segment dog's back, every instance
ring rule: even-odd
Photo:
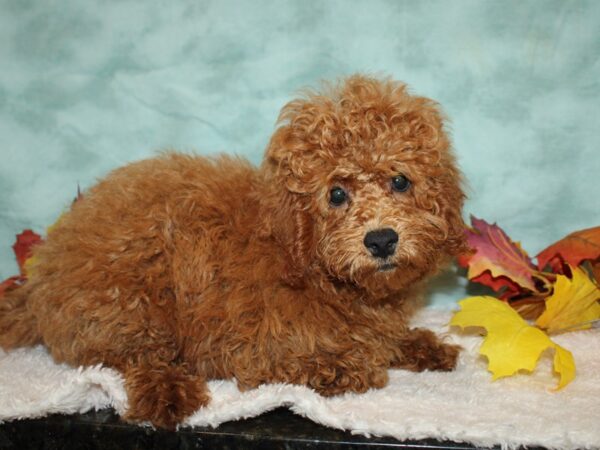
[[[230,233],[232,211],[239,211],[255,182],[256,170],[243,160],[227,157],[212,159],[171,153],[161,157],[131,164],[113,172],[83,196],[54,226],[46,242],[37,248],[30,278],[26,285],[8,293],[0,302],[0,346],[6,349],[44,342],[56,359],[78,365],[101,363],[122,368],[131,352],[140,350],[178,353],[176,290],[193,283],[195,291],[200,291],[207,282],[219,251],[214,246]],[[185,266],[195,269],[186,275]]]

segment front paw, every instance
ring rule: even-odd
[[[363,393],[372,388],[382,388],[388,383],[388,376],[387,369],[383,367],[368,367],[348,369],[348,368],[333,367],[329,368],[323,367],[311,377],[308,384],[320,394],[324,396],[332,396],[342,394],[348,392]]]
[[[413,329],[400,342],[399,348],[396,353],[396,358],[392,363],[392,367],[397,368],[401,368],[418,372],[426,370],[439,371],[451,371],[455,369],[461,348],[460,346],[443,343],[434,333],[429,330],[423,329]]]
[[[462,348],[457,345],[439,343],[439,345],[430,348],[429,356],[420,361],[418,370],[421,371],[425,370],[442,371],[453,371],[456,367],[459,354]]]

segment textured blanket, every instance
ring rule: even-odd
[[[524,375],[492,382],[484,361],[477,353],[481,336],[450,333],[448,338],[465,347],[456,371],[449,373],[426,372],[417,374],[398,370],[391,371],[389,386],[360,395],[350,394],[332,398],[323,398],[309,388],[289,385],[267,385],[241,394],[233,381],[214,381],[210,383],[213,399],[209,406],[198,411],[186,421],[185,425],[216,425],[229,420],[251,417],[280,406],[287,406],[296,413],[328,426],[368,435],[382,435],[405,439],[433,438],[471,443],[481,446],[501,445],[510,448],[522,445],[539,445],[551,448],[600,448],[600,333],[595,330],[560,335],[556,341],[573,352],[577,365],[577,378],[561,392],[551,392],[557,381],[552,374],[549,354],[545,355],[533,375]],[[24,418],[38,417],[53,413],[73,413],[110,407],[121,413],[126,409],[127,401],[120,375],[111,369],[101,367],[75,368],[55,364],[42,346],[5,353],[0,351],[0,422]],[[439,332],[446,332],[449,313],[429,309],[423,312],[415,322]]]

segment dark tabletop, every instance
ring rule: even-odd
[[[401,442],[391,438],[366,437],[325,427],[294,414],[285,408],[280,408],[252,419],[224,423],[217,428],[203,427],[185,428],[172,432],[131,425],[123,422],[110,409],[78,415],[54,415],[43,418],[8,422],[0,425],[0,449],[100,449],[104,450],[121,449],[337,449],[389,449],[393,448],[444,449],[474,449],[471,445],[431,440]]]

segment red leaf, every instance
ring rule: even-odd
[[[492,277],[491,271],[487,270],[472,278],[471,281],[479,283],[489,287],[496,292],[502,291],[500,298],[505,299],[511,298],[515,295],[520,293],[520,287],[506,276]]]
[[[471,252],[467,253],[464,253],[457,256],[456,260],[459,266],[464,267],[462,268],[467,268],[469,267],[469,263],[474,253],[475,252]],[[466,232],[468,236],[469,231],[467,229]]]
[[[484,221],[471,216],[472,228],[466,230],[467,243],[476,252],[469,257],[467,262],[469,267],[468,276],[471,280],[477,279],[494,289],[503,286],[507,287],[514,291],[515,287],[526,289],[533,292],[538,291],[533,276],[539,277],[539,272],[526,253],[517,242],[513,242],[500,227],[495,224],[491,225]],[[487,271],[489,275],[482,275]]]
[[[20,273],[23,277],[25,275],[24,266],[25,262],[31,255],[33,246],[42,242],[42,238],[31,230],[27,229],[20,234],[16,236],[16,241],[12,247],[14,251],[20,271]]]
[[[7,292],[18,287],[23,284],[24,280],[25,282],[25,277],[18,275],[20,276],[14,276],[7,279],[0,283],[0,298]]]
[[[560,272],[560,267],[565,263],[574,267],[578,266],[585,260],[595,260],[600,258],[600,226],[582,230],[572,233],[548,247],[537,255],[538,267],[542,269],[549,264],[553,271]]]

